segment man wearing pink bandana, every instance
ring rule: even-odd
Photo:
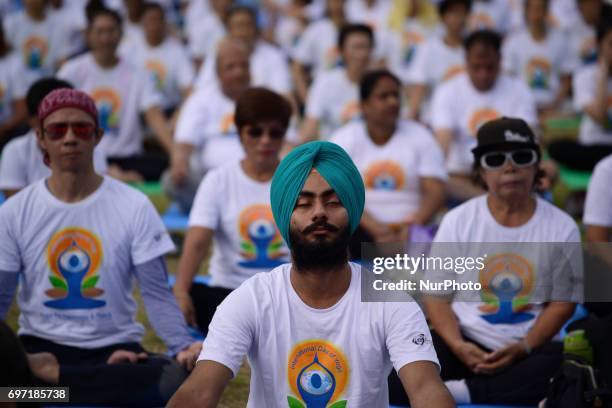
[[[186,324],[167,286],[167,272],[163,255],[175,249],[158,215],[146,196],[119,181],[98,175],[93,168],[93,150],[103,136],[94,102],[86,93],[62,87],[47,95],[38,108],[39,126],[35,133],[45,161],[51,169],[51,176],[32,184],[9,199],[0,209],[0,302],[0,317],[5,317],[20,277],[21,285],[17,301],[20,310],[18,335],[30,357],[31,369],[40,380],[51,385],[70,386],[70,403],[112,405],[164,405],[192,368],[201,346],[190,338]],[[156,332],[166,343],[174,359],[147,353],[140,345],[145,328],[135,320],[137,305],[132,295],[134,279],[138,282],[147,313]]]

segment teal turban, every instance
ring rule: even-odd
[[[271,206],[274,218],[281,234],[289,247],[291,246],[289,236],[290,220],[299,195],[312,169],[315,168],[328,183],[335,192],[348,214],[349,218],[351,233],[355,231],[360,222],[364,207],[365,195],[365,189],[360,173],[347,153],[339,146],[330,142],[316,141],[301,145],[290,152],[280,163],[273,176],[271,188]]]

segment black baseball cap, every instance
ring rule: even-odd
[[[535,135],[529,126],[524,120],[517,118],[503,117],[487,122],[480,127],[477,132],[477,146],[472,151],[475,157],[479,157],[484,153],[495,150],[513,148],[530,148],[535,150],[539,153],[539,146],[536,140]]]

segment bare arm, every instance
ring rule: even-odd
[[[189,294],[193,280],[196,275],[203,260],[208,254],[208,250],[214,234],[214,231],[208,228],[198,227],[189,227],[184,243],[182,255],[179,261],[175,284],[173,291],[179,306],[188,324],[192,326],[196,326],[195,310]]]
[[[420,182],[421,195],[422,197],[420,207],[416,214],[414,216],[414,223],[421,225],[427,224],[438,211],[444,203],[445,195],[445,184],[440,179],[428,177],[421,177]]]
[[[184,143],[174,143],[172,147],[171,160],[171,169],[170,167],[173,182],[178,186],[182,185],[187,178],[189,171],[189,161],[195,145]]]
[[[435,407],[440,408],[450,408],[456,406],[454,401],[451,395],[439,376],[438,369],[435,364],[429,361],[418,361],[407,364],[399,370],[398,374],[405,390],[409,397],[411,408]]]
[[[296,91],[301,102],[305,103],[307,99],[308,93],[308,81],[305,67],[300,63],[296,61],[292,61],[292,73],[294,81]]]
[[[162,110],[157,106],[153,106],[146,110],[144,115],[147,123],[164,149],[170,154],[172,150],[172,134]]]
[[[19,192],[21,190],[17,190],[9,189],[7,190],[2,190],[3,195],[4,193],[5,199],[7,199],[12,196]]]
[[[199,362],[194,370],[188,378],[175,393],[168,403],[167,408],[174,408],[191,407],[212,408],[217,407],[220,399],[227,385],[232,377],[232,371],[227,367],[219,363],[212,361],[205,360]]]
[[[415,84],[407,86],[407,92],[408,102],[409,106],[410,118],[414,120],[418,120],[420,116],[421,112],[421,107],[427,91],[426,85],[422,84]]]
[[[559,331],[567,321],[573,314],[575,310],[576,304],[569,302],[551,301],[539,315],[536,321],[524,339],[531,348],[536,348],[551,340]]]
[[[306,117],[304,120],[300,129],[300,142],[303,143],[316,140],[318,139],[319,120],[311,117]]]
[[[390,242],[395,242],[396,238],[395,234],[388,226],[384,224],[379,222],[366,211],[364,211],[361,220],[360,226],[374,238],[375,242],[381,243]]]
[[[453,131],[450,129],[435,129],[435,136],[439,144],[443,151],[444,157],[447,157],[449,152],[451,143],[453,138]]]
[[[586,225],[586,238],[587,242],[593,243],[604,242],[609,242],[612,238],[612,228],[592,225]]]

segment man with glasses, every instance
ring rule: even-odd
[[[94,101],[86,93],[62,87],[48,94],[38,108],[37,140],[46,163],[51,169],[51,176],[32,184],[7,201],[0,209],[0,315],[4,319],[10,306],[20,277],[22,286],[18,295],[20,339],[27,353],[52,353],[55,362],[43,381],[69,387],[71,403],[113,405],[163,405],[192,368],[202,344],[193,341],[177,306],[167,286],[167,272],[164,257],[174,246],[153,206],[143,194],[111,178],[98,175],[93,168],[93,152],[103,135]],[[141,345],[144,328],[135,318],[137,304],[132,295],[134,277],[138,282],[145,308],[155,330],[167,345],[174,359],[147,354]]]

